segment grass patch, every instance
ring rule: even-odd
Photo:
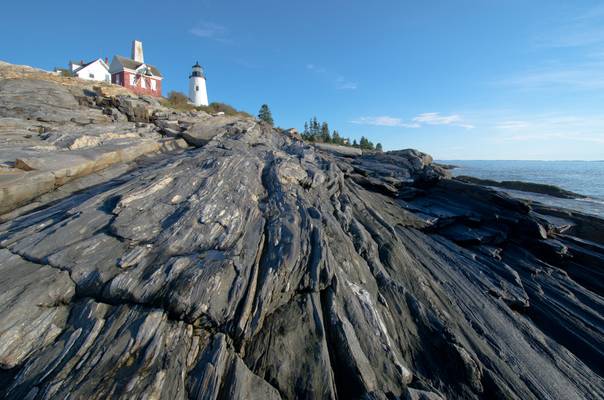
[[[206,106],[195,106],[189,102],[188,98],[182,93],[173,91],[168,94],[168,97],[160,100],[161,104],[166,107],[171,108],[175,110],[184,112],[189,111],[203,111],[212,114],[222,112],[226,115],[231,116],[252,117],[249,113],[235,109],[235,108],[227,104],[218,102],[214,102]]]

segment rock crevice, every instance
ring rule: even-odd
[[[602,374],[604,340],[603,293],[604,241],[598,231],[604,222],[581,214],[521,201],[479,185],[452,180],[428,155],[412,149],[385,153],[346,151],[330,146],[312,146],[252,119],[191,114],[186,116],[147,110],[142,99],[68,101],[66,92],[57,89],[53,96],[65,97],[66,110],[110,117],[132,113],[129,121],[102,122],[119,129],[141,117],[160,129],[152,134],[190,137],[191,149],[150,155],[86,176],[75,175],[64,185],[1,218],[0,231],[0,396],[8,399],[101,398],[240,399],[603,399],[604,393]],[[34,121],[45,126],[72,125],[74,121]],[[15,118],[14,109],[4,104],[0,110]],[[73,146],[78,139],[62,137],[61,142]]]

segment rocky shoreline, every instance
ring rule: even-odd
[[[250,118],[174,112],[148,99],[81,87],[75,82],[46,81],[44,96],[29,108],[27,95],[43,76],[18,75],[18,67],[2,66],[12,73],[0,81],[1,195],[7,194],[5,175],[20,174],[26,183],[39,173],[50,173],[54,180],[50,190],[17,202],[3,196],[0,240],[0,397],[9,399],[104,398],[203,399],[604,399],[604,298],[604,220],[579,213],[530,204],[484,186],[455,180],[428,155],[412,149],[382,153],[350,153],[337,148],[309,145]],[[115,146],[134,146],[154,142],[154,149],[85,170],[70,157],[82,157],[83,150],[100,154]],[[175,145],[164,150],[156,146],[167,141]],[[56,161],[36,165],[44,156]]]

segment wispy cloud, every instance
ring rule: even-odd
[[[582,47],[596,45],[604,43],[604,5],[599,5],[589,8],[578,8],[574,10],[574,15],[571,10],[566,10],[560,20],[556,22],[555,27],[547,30],[535,39],[536,46],[545,47]]]
[[[360,117],[350,122],[352,123],[361,125],[378,126],[397,127],[412,128],[418,128],[422,126],[418,123],[405,123],[402,119],[389,116],[375,116],[371,117]]]
[[[474,128],[474,126],[463,122],[462,118],[458,114],[446,115],[441,115],[438,113],[430,112],[432,113],[424,113],[417,116],[413,119],[414,122],[422,124],[433,125],[450,125],[457,126],[465,128],[470,129]]]
[[[566,5],[564,9],[559,11],[559,18],[542,22],[539,35],[533,38],[533,51],[544,56],[544,60],[541,64],[533,62],[531,67],[516,72],[493,82],[495,85],[516,88],[522,90],[548,90],[599,91],[604,89],[604,6],[600,5],[591,8],[577,7],[573,5]],[[563,54],[572,51],[572,58]],[[552,59],[552,55],[563,57],[560,59]]]
[[[325,68],[319,67],[314,64],[309,63],[309,64],[306,65],[306,68],[311,71],[319,73],[324,73],[328,72],[324,69]]]
[[[358,87],[358,83],[347,79],[343,76],[339,74],[328,71],[326,68],[310,63],[306,65],[306,69],[332,82],[337,90],[356,90]]]
[[[504,121],[498,122],[495,126],[495,128],[502,130],[514,130],[526,128],[530,126],[530,125],[527,121],[513,120],[506,120],[508,121]]]
[[[225,43],[230,43],[233,41],[228,36],[229,32],[227,28],[219,24],[211,22],[205,21],[201,21],[196,25],[189,30],[189,33],[197,37],[202,38],[209,39]]]
[[[344,77],[340,76],[336,78],[336,88],[340,90],[356,90],[357,88],[357,83],[355,82],[346,80]]]
[[[540,133],[532,133],[512,135],[502,139],[509,141],[518,141],[522,142],[527,141],[549,141],[553,140],[572,141],[589,142],[599,144],[604,144],[604,136],[591,135],[587,135],[575,132],[544,132]]]
[[[589,115],[582,116],[558,114],[542,114],[520,119],[509,119],[496,122],[493,127],[501,133],[496,135],[496,140],[503,141],[521,142],[532,141],[560,141],[587,142],[599,144],[604,144],[604,117]]]
[[[468,129],[474,128],[474,126],[465,122],[461,116],[457,114],[447,115],[442,115],[439,113],[430,112],[432,113],[423,113],[414,117],[408,122],[401,118],[389,116],[366,116],[357,118],[351,121],[351,123],[363,125],[396,127],[411,128],[420,128],[425,125],[447,125],[456,126]]]
[[[546,68],[539,70],[526,71],[515,76],[494,82],[497,85],[517,87],[521,89],[546,89],[551,88],[558,89],[562,88],[578,90],[599,90],[604,89],[604,63],[600,62],[590,62],[578,64],[573,66],[558,66]]]

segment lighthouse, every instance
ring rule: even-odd
[[[203,105],[204,106],[208,106],[208,100],[205,75],[202,67],[201,67],[198,62],[192,67],[192,72],[189,78],[189,99],[194,105],[199,106]]]

